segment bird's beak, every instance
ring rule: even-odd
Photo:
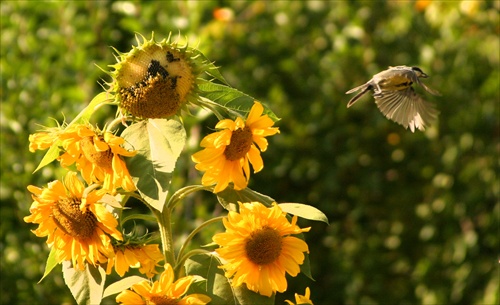
[[[422,78],[428,78],[428,75],[422,72],[423,73],[419,76]]]

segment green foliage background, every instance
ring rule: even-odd
[[[35,227],[22,222],[32,202],[25,187],[30,184],[41,186],[63,174],[55,165],[31,175],[43,154],[28,152],[28,135],[39,129],[39,125],[54,126],[53,118],[70,120],[102,89],[98,83],[109,79],[96,65],[104,68],[115,62],[110,45],[126,53],[135,42],[134,32],[165,39],[170,31],[187,37],[218,65],[231,85],[267,103],[282,120],[278,122],[282,134],[271,138],[269,150],[263,154],[265,169],[251,180],[251,187],[282,202],[304,202],[319,208],[330,218],[330,226],[303,221],[301,226],[314,226],[306,236],[309,245],[314,283],[302,275],[289,279],[289,292],[277,296],[277,304],[310,286],[315,304],[499,304],[500,187],[498,178],[499,164],[500,45],[499,1],[419,1],[415,2],[375,1],[176,1],[170,2],[132,1],[87,1],[69,2],[1,1],[1,159],[0,202],[1,304],[58,304],[74,302],[59,272],[54,272],[39,285],[48,251],[44,239],[36,238],[29,230]],[[442,97],[424,96],[437,104],[441,113],[437,126],[414,134],[381,116],[371,98],[365,97],[352,108],[346,109],[348,98],[344,93],[390,65],[418,65],[432,77],[424,81],[442,93]],[[204,197],[193,204],[193,210],[183,210],[177,227],[183,227],[221,210],[213,202],[213,197]],[[219,7],[229,7],[234,13],[234,20],[227,22],[214,19],[213,10]]]

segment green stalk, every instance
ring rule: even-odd
[[[183,256],[183,252],[184,252],[187,246],[194,236],[195,235],[205,227],[211,224],[222,220],[225,216],[219,216],[221,217],[216,217],[206,221],[199,226],[190,233],[184,242],[180,250],[179,251],[178,258],[183,257],[184,261],[188,257],[184,258]],[[181,262],[183,260],[178,261]]]
[[[171,214],[169,209],[164,208],[163,212],[160,212],[155,209],[152,209],[154,214],[158,220],[159,228],[160,235],[162,244],[163,254],[165,258],[165,262],[170,264],[173,268],[176,262],[175,260],[174,247],[171,226]]]

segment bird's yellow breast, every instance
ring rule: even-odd
[[[378,83],[382,90],[402,90],[412,85],[412,81],[406,77],[402,75],[393,75],[393,76],[386,78],[380,79]]]

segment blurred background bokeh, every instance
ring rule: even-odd
[[[170,32],[186,37],[216,64],[231,85],[269,105],[281,119],[278,123],[282,134],[270,138],[270,147],[263,155],[265,169],[252,177],[250,187],[281,202],[302,202],[315,206],[327,214],[331,225],[301,221],[300,226],[313,226],[307,237],[315,282],[302,275],[289,279],[289,292],[276,296],[277,305],[310,287],[314,304],[498,304],[500,280],[499,125],[500,86],[499,1],[420,1],[77,1],[73,2],[1,1],[1,104],[0,123],[1,165],[0,198],[1,304],[58,304],[74,302],[58,267],[39,285],[48,253],[45,241],[30,232],[35,226],[23,222],[32,201],[26,189],[29,184],[40,186],[63,175],[56,163],[32,175],[43,154],[28,152],[28,135],[44,126],[55,126],[55,121],[71,120],[102,88],[100,84],[111,79],[99,68],[115,63],[111,46],[124,53],[136,44],[134,34],[138,32],[149,38],[153,30],[157,39],[166,38]],[[437,98],[416,89],[440,109],[439,122],[424,132],[411,132],[383,117],[370,97],[365,97],[348,110],[345,92],[391,65],[416,65],[431,76],[424,82],[443,94]],[[212,196],[203,196],[206,203],[177,219],[177,223],[196,223],[219,212]],[[109,107],[101,116],[113,116],[116,109]],[[210,127],[214,126],[215,118],[207,118]]]

